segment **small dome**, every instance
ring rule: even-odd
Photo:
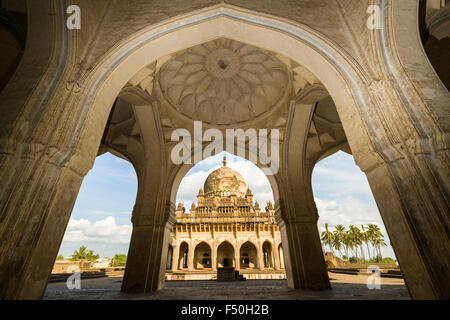
[[[227,195],[235,195],[241,197],[245,197],[247,190],[247,186],[244,179],[241,174],[234,170],[226,166],[226,159],[224,159],[224,166],[212,172],[207,178],[204,184],[204,191],[206,195],[211,193],[218,194],[216,193]]]

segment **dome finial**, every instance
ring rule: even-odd
[[[226,167],[227,165],[226,155],[224,155],[223,162],[223,166]]]

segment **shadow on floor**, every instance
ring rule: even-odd
[[[47,288],[44,299],[55,300],[123,300],[139,299],[150,300],[409,300],[408,290],[404,284],[383,284],[379,290],[369,290],[363,279],[358,283],[342,283],[343,279],[331,278],[332,289],[325,291],[301,291],[288,288],[286,280],[251,280],[240,282],[194,281],[166,281],[166,288],[160,291],[143,294],[125,294],[120,292],[122,277],[111,277],[110,278],[88,279],[81,281],[81,289],[68,290],[65,283],[50,283]]]

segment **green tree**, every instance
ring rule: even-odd
[[[111,261],[111,266],[114,267],[125,266],[127,261],[127,255],[125,254],[116,254]]]
[[[64,260],[64,259],[63,255],[59,254],[56,258],[56,261],[63,260]]]
[[[351,237],[348,231],[348,230],[343,229],[343,233],[341,237],[341,240],[343,244],[345,252],[345,260],[349,260],[349,250],[352,242],[351,241]]]
[[[344,226],[339,224],[335,226],[335,231],[333,232],[334,236],[334,239],[333,244],[335,249],[338,250],[339,253],[341,258],[343,259],[344,255],[342,254],[341,250],[343,247],[345,251],[346,249],[346,247],[344,239],[345,235],[345,228]]]
[[[362,239],[365,244],[367,248],[368,257],[369,261],[371,259],[369,243],[370,243],[370,234],[368,229],[367,232],[364,226],[365,225],[361,225],[362,229]]]
[[[384,263],[393,263],[397,262],[393,259],[389,257],[385,257],[387,258],[383,258],[382,261]]]
[[[88,250],[87,247],[83,246],[81,246],[78,251],[76,250],[73,252],[71,260],[74,261],[80,261],[84,260],[93,261],[97,260],[99,257],[99,255],[98,254],[94,254],[92,250]]]
[[[382,260],[381,247],[384,247],[388,245],[385,243],[383,235],[380,229],[377,225],[373,224],[368,224],[368,229],[370,236],[370,241],[373,247],[374,251],[374,257],[377,257],[377,260],[381,262]]]
[[[347,232],[349,248],[353,252],[355,260],[356,259],[358,259],[357,245],[357,241],[356,240],[357,234],[355,231],[356,227],[350,224],[349,229]]]

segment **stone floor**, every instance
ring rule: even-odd
[[[240,282],[194,281],[166,281],[166,288],[160,291],[144,294],[124,294],[120,292],[122,277],[114,277],[84,280],[81,281],[81,290],[71,290],[67,289],[65,282],[50,283],[47,288],[44,299],[53,300],[57,299],[70,300],[101,300],[124,299],[165,300],[205,300],[209,299],[216,300],[343,300],[375,300],[379,299],[394,300],[409,300],[407,289],[402,279],[382,278],[381,290],[369,290],[366,285],[367,276],[338,274],[330,273],[332,290],[315,292],[311,291],[299,291],[288,288],[286,280],[252,280]]]

